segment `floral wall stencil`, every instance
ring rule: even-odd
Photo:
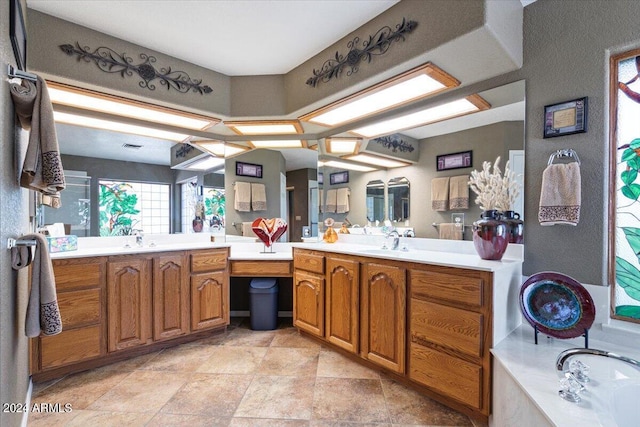
[[[613,197],[610,203],[610,224],[614,227],[610,235],[612,240],[610,269],[612,273],[612,317],[640,323],[640,162],[640,128],[637,121],[640,116],[640,49],[611,57],[611,158],[612,162],[610,179]]]

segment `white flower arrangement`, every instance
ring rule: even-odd
[[[471,176],[469,183],[470,189],[478,195],[474,202],[479,205],[482,210],[494,210],[505,211],[512,210],[516,200],[520,192],[520,186],[516,179],[516,174],[509,167],[509,162],[506,163],[504,176],[499,166],[500,160],[499,155],[493,165],[493,172],[490,171],[491,163],[487,161],[483,162],[483,166],[482,171],[475,170],[471,172]]]

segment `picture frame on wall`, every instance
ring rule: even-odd
[[[437,171],[452,170],[450,169],[468,168],[473,166],[472,157],[472,151],[470,150],[468,151],[458,152],[449,154],[439,155],[436,158],[437,167]]]
[[[347,171],[343,171],[341,172],[331,173],[330,176],[330,185],[334,185],[348,183],[349,181],[349,172]]]
[[[544,107],[544,129],[543,138],[549,138],[587,132],[587,121],[588,97],[584,97],[560,103],[548,105]]]
[[[236,162],[236,176],[244,176],[258,178],[263,178],[263,166],[258,164],[247,163],[241,162]]]
[[[22,71],[26,71],[26,32],[22,9],[20,2],[20,0],[10,0],[10,26],[9,30],[10,38],[16,62],[17,68]]]

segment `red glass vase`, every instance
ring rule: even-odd
[[[500,219],[500,213],[496,210],[489,210],[482,213],[480,219],[474,222],[472,226],[474,247],[481,258],[487,260],[501,260],[508,245],[509,239],[506,223]]]

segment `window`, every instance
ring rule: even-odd
[[[170,233],[170,185],[166,184],[131,182],[104,180],[99,180],[100,236],[132,235],[136,230],[146,234]]]
[[[225,202],[225,189],[205,186],[200,189],[197,185],[197,181],[192,181],[181,184],[181,192],[182,208],[181,212],[182,218],[182,229],[183,233],[190,233],[194,232],[192,222],[195,217],[196,202],[199,200],[203,201],[204,209],[204,232],[211,227],[217,227],[217,229],[224,230]]]
[[[609,252],[610,256],[609,269],[612,286],[612,318],[640,323],[640,176],[640,129],[637,124],[637,119],[640,115],[640,49],[612,56],[610,63],[611,70],[610,153],[610,183],[612,196],[609,203],[610,231]]]

